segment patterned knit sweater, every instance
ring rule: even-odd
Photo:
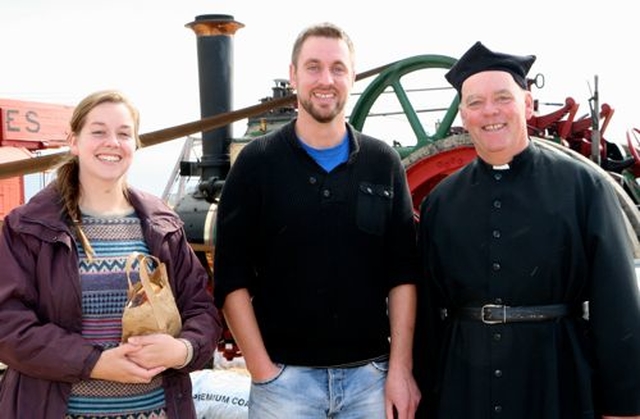
[[[144,241],[139,218],[133,213],[128,215],[109,218],[83,215],[82,228],[95,254],[91,262],[78,239],[79,265],[82,292],[83,336],[95,344],[106,349],[117,346],[120,342],[122,329],[121,320],[127,297],[128,284],[125,272],[125,264],[128,256],[133,252],[149,253],[149,249]],[[149,384],[129,384],[100,380],[88,380],[73,384],[66,419],[125,419],[165,418],[165,402],[161,376],[157,376]],[[135,263],[131,272],[131,278],[134,282],[138,280],[138,267]]]

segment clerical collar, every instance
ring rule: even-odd
[[[510,165],[508,164],[503,164],[501,165],[496,165],[492,166],[492,169],[495,170],[508,170],[510,169]]]

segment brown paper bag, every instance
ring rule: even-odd
[[[124,309],[122,319],[122,342],[126,342],[130,336],[157,333],[166,333],[176,337],[180,333],[182,326],[180,314],[175,302],[168,278],[166,267],[157,257],[134,252],[129,257],[126,263],[126,273],[129,286],[127,302]],[[140,281],[133,284],[130,277],[130,271],[135,260],[139,261],[139,273]],[[156,267],[152,270],[149,269],[150,262]]]

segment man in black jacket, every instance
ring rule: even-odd
[[[221,307],[252,376],[249,418],[308,418],[335,417],[392,419],[394,409],[400,418],[413,418],[420,396],[412,374],[412,350],[415,315],[417,266],[414,218],[405,173],[398,154],[388,144],[357,132],[345,121],[345,105],[354,82],[353,44],[342,30],[330,24],[320,24],[302,32],[294,45],[290,70],[291,83],[298,93],[298,118],[265,137],[254,140],[243,149],[231,169],[222,192],[217,221],[214,288],[216,304]]]

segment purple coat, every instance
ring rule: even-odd
[[[59,196],[53,187],[48,186],[31,199],[28,203],[12,211],[5,219],[0,239],[0,360],[8,366],[0,385],[0,411],[4,418],[63,418],[65,413],[72,383],[87,379],[102,351],[81,336],[82,326],[81,294],[77,252],[73,237],[60,214]],[[212,361],[213,350],[221,334],[221,321],[208,288],[209,276],[188,244],[180,220],[175,213],[158,198],[130,188],[130,200],[141,220],[143,232],[151,253],[165,263],[182,317],[183,327],[180,337],[188,339],[194,346],[193,362],[181,370],[169,369],[163,373],[167,411],[170,418],[196,418],[189,372],[202,368]]]

